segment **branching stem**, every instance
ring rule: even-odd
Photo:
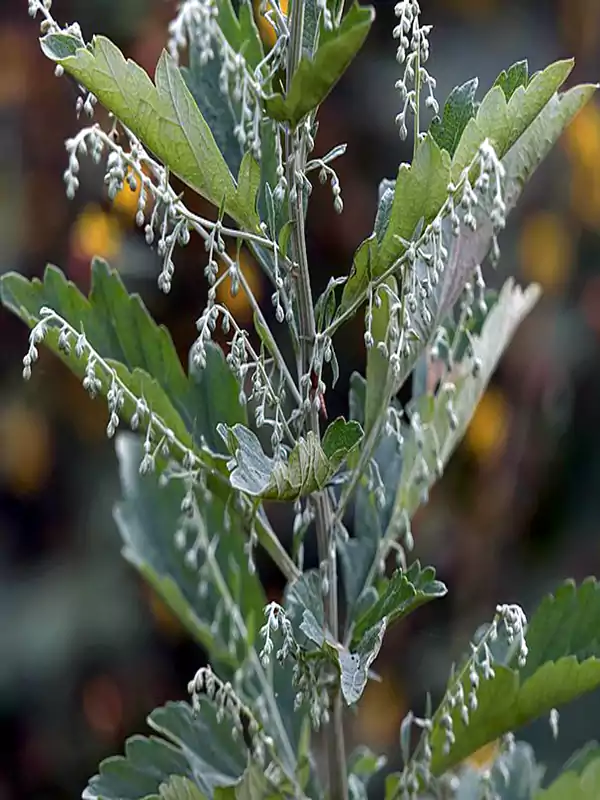
[[[298,129],[286,132],[286,156],[290,194],[290,216],[293,226],[293,241],[294,253],[298,266],[297,295],[301,350],[298,368],[300,386],[307,386],[307,400],[310,405],[308,424],[316,437],[320,439],[318,411],[310,394],[310,378],[316,334],[316,327],[306,246],[302,176],[306,169],[306,142],[304,134]],[[333,636],[338,638],[338,600],[337,561],[331,504],[326,493],[317,493],[314,498],[317,541],[320,562],[327,564],[327,583],[325,601],[326,624]],[[329,793],[331,800],[348,800],[348,789],[343,722],[343,709],[341,691],[337,688],[333,691],[331,720],[326,731],[328,755]],[[288,53],[287,74],[288,89],[301,57],[304,10],[304,0],[293,0],[290,24],[291,36]]]

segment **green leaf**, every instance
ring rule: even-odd
[[[467,124],[452,162],[452,179],[456,181],[487,135],[496,145],[508,174],[505,200],[508,212],[513,208],[526,182],[545,157],[564,129],[596,90],[594,86],[578,86],[559,96],[553,96],[556,89],[565,79],[572,66],[572,61],[555,63],[534,77],[526,87],[517,88],[507,104],[503,90],[498,86],[491,90],[480,107],[477,116]],[[449,217],[442,222],[443,243],[448,255],[442,277],[428,303],[428,317],[422,319],[418,312],[413,318],[414,328],[418,338],[403,366],[396,389],[400,387],[413,368],[419,354],[451,311],[476,265],[483,263],[491,245],[493,232],[487,211],[488,202],[480,202],[474,211],[477,221],[476,232],[463,225],[459,235],[455,237]],[[421,218],[425,225],[428,221],[426,213],[414,211],[418,204],[408,207],[400,230],[393,222],[393,213],[386,225],[384,215],[377,230],[386,230],[382,244],[377,248],[377,234],[373,234],[360,245],[355,254],[352,268],[344,293],[338,316],[364,299],[369,281],[387,269],[402,252],[404,246],[394,236],[409,239]],[[445,199],[440,176],[419,177],[415,161],[412,166],[402,165],[401,169],[408,184],[429,201],[434,195],[441,199],[435,212],[431,203],[430,213],[436,214]],[[418,257],[414,267],[418,276],[427,274],[427,267]],[[445,180],[447,176],[444,164],[442,171]]]
[[[159,793],[161,800],[210,800],[207,796],[199,790],[198,786],[190,780],[181,776],[174,775],[169,778],[170,779],[159,787]]]
[[[527,631],[527,642],[530,652],[525,667],[521,670],[525,676],[530,676],[548,661],[555,661],[562,657],[573,655],[581,662],[592,656],[600,658],[600,629],[598,625],[600,618],[600,586],[594,578],[588,578],[578,586],[572,581],[567,581],[558,588],[556,592],[544,598],[530,621]]]
[[[452,160],[452,180],[457,181],[463,171],[475,156],[479,147],[487,137],[493,144],[499,157],[505,154],[533,122],[567,78],[573,67],[573,60],[555,62],[533,77],[527,86],[522,84],[516,88],[508,100],[502,85],[495,85],[487,94],[479,107],[476,117],[470,120],[464,131]]]
[[[435,570],[432,566],[422,569],[417,559],[406,572],[401,569],[396,570],[390,579],[382,580],[378,589],[378,597],[375,603],[358,618],[353,629],[353,641],[358,642],[368,629],[372,627],[385,618],[389,627],[394,622],[408,615],[422,605],[432,600],[445,596],[448,590],[442,582],[435,580]]]
[[[419,145],[412,164],[401,164],[396,181],[390,218],[373,267],[373,277],[379,276],[401,255],[405,248],[398,238],[410,240],[421,219],[425,225],[429,224],[437,214],[446,199],[450,173],[450,157],[438,144],[431,135],[427,134]]]
[[[302,47],[303,53],[311,60],[318,44],[319,25],[318,25],[320,12],[317,6],[316,0],[305,0],[304,15],[302,37],[303,44]]]
[[[344,290],[339,312],[345,311],[364,290],[371,279],[380,276],[401,255],[405,248],[400,239],[410,240],[419,224],[428,224],[435,216],[445,201],[450,175],[450,157],[428,133],[419,146],[412,165],[401,163],[395,185],[393,199],[389,195],[390,186],[384,191],[380,203],[380,221],[377,226],[377,232],[363,242],[355,253],[352,270]]]
[[[373,677],[369,667],[378,654],[386,627],[386,620],[381,621],[365,632],[354,651],[350,651],[337,642],[326,627],[321,580],[319,570],[310,570],[288,587],[286,594],[286,607],[297,631],[305,635],[307,649],[315,651],[313,645],[325,655],[339,670],[342,694],[349,705],[355,703],[362,694],[369,677]]]
[[[507,70],[503,70],[498,77],[494,85],[501,86],[507,100],[510,100],[515,91],[522,86],[526,88],[529,80],[528,67],[528,63],[526,59],[515,63]]]
[[[430,127],[430,133],[439,146],[453,156],[466,126],[476,113],[476,106],[475,97],[478,86],[478,79],[474,78],[453,90],[446,101],[442,118],[434,120]]]
[[[264,54],[259,32],[254,20],[252,5],[249,0],[241,0],[234,4],[238,10],[237,15],[231,0],[217,0],[219,26],[234,51],[242,54],[251,69],[255,69],[263,59]]]
[[[539,115],[504,157],[503,162],[506,169],[506,201],[509,208],[514,207],[526,183],[550,151],[565,129],[593,96],[599,86],[583,84],[575,87],[563,93],[553,96]]]
[[[194,190],[218,207],[224,204],[225,211],[240,224],[252,230],[258,230],[259,221],[256,211],[256,198],[249,199],[245,192],[240,192],[210,129],[187,86],[177,65],[167,53],[163,52],[157,65],[154,83],[138,65],[124,57],[120,50],[109,40],[101,36],[95,37],[87,47],[70,34],[50,33],[41,40],[42,50],[47,57],[59,64],[90,91],[120,120],[176,175]],[[74,50],[73,54],[63,55],[69,47]]]
[[[213,135],[217,146],[223,156],[232,175],[238,174],[243,154],[242,147],[233,132],[241,112],[240,103],[236,104],[232,97],[222,92],[219,85],[219,77],[222,61],[219,51],[215,49],[214,57],[206,63],[202,63],[197,43],[193,41],[189,47],[189,67],[180,67],[185,82]]]
[[[344,650],[339,651],[339,661],[341,669],[341,690],[343,696],[348,706],[358,702],[366,686],[369,675],[369,668],[379,653],[386,629],[386,620],[383,619],[367,631],[361,639],[355,652]]]
[[[581,773],[589,763],[600,757],[600,745],[597,741],[592,741],[587,743],[584,747],[574,753],[567,761],[563,767],[563,772],[572,772]]]
[[[310,112],[319,106],[328,95],[362,46],[374,19],[374,9],[370,6],[361,6],[356,2],[346,14],[338,27],[328,31],[321,22],[317,49],[312,59],[308,57],[303,56],[293,77],[288,94],[273,94],[265,99],[266,110],[271,118],[280,121],[288,121],[294,128]]]
[[[285,597],[285,605],[291,619],[297,620],[302,618],[306,610],[310,611],[320,627],[324,629],[325,619],[321,576],[318,570],[310,570],[305,572],[295,581],[287,586]]]
[[[374,232],[379,243],[383,240],[388,226],[392,210],[394,198],[396,181],[385,179],[380,182],[379,191],[378,208],[374,226]]]
[[[358,424],[338,418],[328,428],[320,445],[312,431],[297,442],[286,461],[277,460],[266,455],[256,435],[242,424],[231,427],[219,426],[219,432],[227,443],[234,460],[233,470],[230,475],[230,482],[233,487],[249,495],[263,499],[291,501],[324,488],[362,437],[362,429]]]
[[[412,318],[412,323],[418,337],[405,361],[396,386],[399,390],[405,377],[412,369],[424,345],[430,342],[435,331],[446,319],[458,300],[465,283],[471,276],[475,267],[483,262],[489,250],[493,234],[491,222],[485,209],[489,204],[485,201],[476,207],[477,228],[475,232],[463,226],[458,236],[454,236],[450,219],[446,218],[442,224],[443,242],[448,254],[442,277],[428,301],[429,317],[424,316],[419,308]],[[504,157],[502,162],[506,170],[505,189],[505,201],[508,213],[514,208],[526,183],[546,156],[565,128],[582,107],[588,102],[596,87],[584,85],[572,89],[561,95],[555,95],[526,131]],[[419,257],[415,264],[417,275],[425,275],[427,268]]]
[[[571,800],[596,800],[600,795],[600,757],[587,764],[581,773],[569,771],[562,774],[546,789],[535,795],[535,800],[563,800],[567,798]]]
[[[443,747],[445,733],[439,723],[435,724],[431,736],[433,754],[432,771],[438,775],[455,765],[487,743],[494,740],[507,731],[515,730],[555,708],[559,707],[600,686],[600,644],[597,634],[600,624],[600,585],[592,578],[577,587],[570,581],[559,589],[552,599],[544,601],[532,617],[526,636],[529,653],[525,667],[518,667],[514,655],[508,666],[494,664],[495,675],[486,681],[482,676],[477,694],[478,708],[469,714],[469,722],[466,727],[457,706],[452,712],[455,741],[449,753],[445,753]],[[466,697],[471,688],[468,674],[460,677]]]
[[[363,746],[358,746],[351,754],[348,760],[348,772],[350,800],[368,800],[368,795],[367,790],[368,784],[373,775],[385,767],[388,759],[384,756],[379,756],[374,753],[367,747]]]
[[[359,245],[354,255],[351,271],[345,286],[338,312],[338,316],[346,309],[351,307],[359,298],[363,297],[373,276],[373,268],[376,262],[378,239],[377,234],[373,233]]]
[[[214,800],[277,800],[277,798],[284,798],[286,795],[279,793],[266,776],[263,770],[256,765],[250,764],[238,781],[234,784],[230,786],[216,788],[214,794]]]
[[[158,736],[147,737],[135,736],[126,741],[124,756],[109,757],[100,764],[99,773],[91,779],[83,794],[84,800],[138,800],[159,794],[160,788],[174,774],[191,782],[199,792],[211,797],[216,786],[234,782],[242,775],[246,767],[247,753],[243,740],[233,741],[231,735],[231,722],[226,718],[219,723],[215,708],[205,699],[201,699],[201,710],[196,719],[187,703],[170,703],[152,712],[148,719],[148,724]],[[197,794],[191,795],[196,800]]]
[[[248,632],[248,640],[242,640],[233,619],[224,611],[219,590],[207,565],[204,549],[195,545],[197,533],[183,531],[181,506],[186,490],[181,481],[172,480],[163,488],[155,475],[140,476],[138,467],[142,456],[142,444],[133,434],[123,434],[116,440],[123,497],[115,509],[115,519],[123,541],[123,555],[147,580],[190,632],[205,648],[215,663],[233,668],[238,667],[255,638],[266,601],[258,578],[245,568],[246,558],[244,547],[247,537],[237,516],[229,512],[229,526],[225,521],[225,503],[215,495],[198,499],[204,528],[211,540],[215,557],[233,600],[237,603]]]
[[[76,331],[85,331],[86,339],[96,352],[118,371],[119,377],[161,417],[186,446],[192,446],[192,437],[198,446],[202,437],[215,453],[224,452],[224,445],[215,432],[218,421],[230,425],[247,422],[246,410],[239,402],[239,386],[220,349],[212,344],[207,348],[207,368],[200,370],[190,363],[190,376],[186,375],[168,330],[156,324],[137,294],[128,294],[118,272],[99,259],[93,259],[91,273],[91,289],[88,299],[56,267],[47,266],[42,282],[36,278],[30,281],[16,273],[8,273],[0,278],[0,298],[5,306],[32,327],[41,320],[40,309],[49,307],[64,318]],[[80,378],[84,377],[87,359],[76,357],[74,346],[68,355],[58,347],[59,330],[50,327],[43,342]],[[129,421],[136,408],[131,404],[126,403],[123,409],[123,417]],[[218,399],[209,389],[216,381],[221,388]],[[101,393],[105,396],[110,387],[105,380]]]
[[[455,389],[451,397],[442,384],[434,396],[424,395],[412,406],[411,415],[419,421],[420,443],[414,429],[407,427],[403,449],[403,466],[395,497],[387,537],[395,539],[404,528],[406,518],[411,518],[426,496],[426,491],[438,478],[464,434],[482,395],[503,353],[519,324],[535,304],[540,294],[539,286],[532,285],[523,292],[510,278],[505,284],[496,303],[483,324],[481,335],[472,339],[474,356],[481,364],[474,375],[474,359],[466,359],[457,366],[453,381]],[[428,470],[421,469],[423,483],[415,480],[418,465],[425,463]]]

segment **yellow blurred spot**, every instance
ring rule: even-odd
[[[52,467],[52,444],[50,428],[46,419],[41,412],[15,403],[0,409],[0,471],[6,484],[18,495],[27,495],[40,490],[49,478]]]
[[[217,286],[216,294],[218,302],[227,307],[241,326],[249,324],[253,317],[253,312],[245,292],[240,286],[234,297],[231,292],[231,281],[227,278]],[[239,260],[239,266],[244,275],[255,298],[259,301],[262,294],[262,285],[261,274],[255,261],[247,250],[241,249]],[[232,258],[235,256],[230,254]]]
[[[500,391],[490,387],[481,399],[474,416],[467,430],[465,438],[466,444],[478,458],[487,459],[492,457],[499,452],[506,440],[508,429],[508,409],[506,401]]]
[[[87,259],[97,256],[109,259],[115,256],[120,251],[122,236],[117,220],[97,206],[90,203],[82,212],[74,224],[71,235],[71,242],[75,256]]]
[[[589,103],[580,112],[568,128],[563,138],[564,146],[572,166],[570,194],[572,208],[578,218],[588,228],[600,228],[600,109],[596,103]]]
[[[113,202],[113,206],[115,210],[132,219],[134,219],[137,212],[141,185],[139,180],[136,176],[135,191],[131,189],[128,181],[125,179],[123,187],[116,195]]]
[[[600,168],[590,169],[577,163],[572,169],[570,191],[571,206],[576,216],[586,228],[596,229],[600,228]]]
[[[367,684],[364,694],[358,709],[356,724],[361,736],[373,749],[383,749],[396,739],[399,726],[406,711],[404,699],[399,692],[394,674],[387,670],[386,674],[381,674],[381,682],[370,680]]]
[[[530,280],[540,283],[546,292],[563,285],[569,273],[573,259],[573,241],[569,230],[563,217],[551,211],[542,211],[528,218],[524,223],[519,244],[521,262],[524,275]]]
[[[255,0],[255,17],[259,31],[264,42],[271,48],[276,42],[276,32],[268,18],[264,15],[274,6],[269,2],[265,3],[264,11],[261,11],[262,0]],[[283,14],[287,15],[288,7],[288,0],[280,0],[279,6]]]
[[[600,156],[600,109],[596,103],[590,102],[581,110],[567,129],[564,136],[564,147],[569,157],[575,162],[590,169],[598,169],[598,160]]]
[[[497,739],[495,741],[488,743],[465,759],[465,764],[476,770],[483,770],[489,767],[493,764],[500,752],[499,743]]]

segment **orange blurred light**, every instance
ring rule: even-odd
[[[402,720],[407,710],[405,699],[399,691],[397,685],[397,680],[393,673],[388,669],[385,674],[380,674],[381,681],[369,680],[358,709],[357,720],[357,728],[364,739],[372,748],[379,750],[386,748],[395,740]]]
[[[468,448],[480,459],[489,459],[498,454],[505,444],[508,431],[508,405],[499,390],[490,387],[483,396],[476,410],[465,436],[465,442]]]
[[[519,245],[523,273],[530,280],[540,283],[546,292],[562,287],[570,272],[574,256],[573,240],[565,218],[551,211],[542,211],[527,218],[522,229]]]
[[[240,287],[235,296],[231,295],[231,283],[229,279],[225,279],[217,288],[216,292],[218,302],[227,307],[240,326],[248,325],[252,321],[253,311],[244,290]],[[262,285],[261,274],[255,261],[246,249],[242,249],[239,256],[239,266],[255,298],[260,301],[262,293]],[[233,259],[235,254],[230,254]]]
[[[84,714],[89,727],[101,737],[112,738],[119,732],[123,722],[123,699],[122,694],[115,680],[110,675],[102,675],[92,679],[84,686],[82,701]]]
[[[113,206],[115,210],[119,212],[124,216],[134,220],[137,212],[141,187],[141,182],[136,175],[135,184],[135,189],[131,190],[128,180],[125,180],[123,187],[116,195],[113,201]]]
[[[266,3],[265,11],[261,13],[261,0],[255,0],[255,16],[260,34],[264,42],[271,48],[276,42],[276,33],[271,23],[265,15],[268,10],[274,8],[270,2]],[[279,6],[283,14],[287,15],[288,9],[288,0],[280,0]]]
[[[498,739],[487,744],[472,754],[465,760],[465,764],[476,770],[484,770],[492,766],[500,752]]]
[[[88,260],[95,256],[99,256],[108,259],[113,257],[121,250],[122,236],[117,220],[111,215],[106,213],[97,205],[89,204],[84,209],[74,224],[71,235],[71,243],[75,257]]]
[[[0,471],[6,484],[18,495],[27,495],[39,491],[49,479],[53,462],[53,451],[51,431],[46,418],[40,411],[15,403],[0,409]]]

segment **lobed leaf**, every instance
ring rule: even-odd
[[[447,217],[442,224],[443,242],[448,254],[442,277],[428,301],[427,316],[420,307],[410,320],[416,335],[409,355],[405,360],[395,388],[399,389],[414,367],[424,346],[429,344],[434,333],[446,319],[458,300],[466,282],[470,279],[476,266],[483,262],[489,250],[493,236],[492,225],[486,210],[487,202],[480,202],[475,211],[477,226],[475,232],[463,225],[458,236],[453,235],[451,220]],[[592,96],[596,87],[583,85],[576,87],[561,95],[555,95],[540,114],[503,158],[502,162],[506,170],[505,187],[505,202],[508,213],[514,208],[526,183],[546,156],[567,125]],[[427,267],[418,257],[414,265],[418,276],[427,275]]]
[[[392,200],[387,190],[380,199],[376,231],[357,248],[338,315],[342,314],[364,297],[369,282],[389,268],[405,249],[397,236],[410,241],[420,221],[425,225],[433,219],[445,201],[450,177],[455,183],[486,137],[490,139],[508,172],[505,200],[508,212],[514,207],[523,186],[540,164],[564,129],[592,95],[596,87],[583,85],[556,96],[556,91],[567,77],[572,67],[572,61],[559,61],[533,77],[527,85],[519,83],[514,90],[502,80],[488,92],[477,112],[468,122],[462,134],[448,172],[447,159],[431,131],[422,143],[421,166],[417,165],[418,153],[412,165],[400,165],[406,199],[396,198],[397,186]],[[442,278],[428,304],[429,315],[420,319],[417,315],[415,328],[418,338],[413,347],[413,355],[407,358],[398,383],[403,382],[414,366],[418,355],[453,307],[475,266],[483,262],[491,246],[493,233],[485,202],[476,208],[477,230],[473,231],[463,226],[458,237],[454,236],[449,218],[443,221],[443,243],[449,253]],[[418,277],[427,274],[426,266],[418,258],[415,267]],[[511,79],[514,83],[523,80],[523,74],[514,68]],[[392,190],[389,181],[385,189]],[[434,197],[439,204],[434,208]]]
[[[278,792],[261,769],[255,764],[250,764],[236,783],[229,786],[220,787],[215,789],[214,796],[214,800],[274,800],[283,799],[289,795]]]
[[[434,599],[445,596],[447,589],[443,583],[435,579],[435,570],[432,566],[421,569],[420,563],[417,559],[405,572],[401,569],[396,570],[390,579],[383,579],[378,587],[378,596],[374,603],[359,616],[353,627],[353,642],[359,641],[366,631],[385,618],[388,626],[411,613],[422,605]]]
[[[143,69],[131,60],[126,60],[121,51],[107,38],[97,35],[88,46],[71,34],[51,33],[41,39],[41,47],[46,56],[60,65],[91,92],[120,120],[180,179],[216,206],[221,207],[241,225],[251,230],[258,230],[259,221],[256,209],[256,197],[240,190],[241,174],[237,186],[211,131],[174,60],[164,50],[157,64],[154,84]]]
[[[341,670],[340,677],[342,695],[348,705],[355,704],[360,698],[366,686],[369,676],[369,668],[379,653],[387,625],[385,617],[366,631],[358,644],[357,649],[353,652],[344,649],[339,651],[339,662]]]
[[[225,520],[226,504],[219,496],[204,497],[199,504],[204,528],[210,538],[227,589],[238,606],[249,636],[243,641],[233,619],[224,611],[219,590],[213,581],[211,570],[207,569],[203,549],[195,547],[195,534],[183,535],[183,542],[178,543],[176,535],[182,519],[181,507],[186,488],[180,480],[172,480],[164,487],[155,475],[140,476],[139,464],[143,454],[141,442],[133,434],[120,434],[116,444],[123,498],[115,507],[115,520],[123,541],[123,555],[145,578],[199,643],[203,645],[215,664],[234,669],[241,663],[254,640],[263,615],[265,597],[258,577],[245,568],[246,558],[244,548],[247,536],[239,516],[229,513],[229,525]]]
[[[159,786],[159,793],[161,800],[209,800],[205,794],[201,792],[197,785],[187,778],[176,775],[172,775],[169,780]]]
[[[221,425],[218,429],[234,459],[234,466],[230,476],[231,485],[248,495],[263,499],[291,501],[324,488],[333,477],[351,451],[356,447],[362,436],[362,430],[358,424],[339,418],[329,426],[321,443],[312,432],[299,439],[286,461],[274,459],[265,454],[258,438],[251,430],[240,424],[230,427]]]
[[[360,6],[356,1],[345,15],[340,25],[329,30],[321,23],[317,47],[313,57],[303,56],[293,77],[288,91],[285,95],[280,93],[273,94],[264,99],[267,112],[272,119],[289,122],[292,127],[296,127],[303,118],[321,104],[341,77],[364,42],[374,19],[374,9],[370,6]]]
[[[381,242],[369,248],[364,255],[368,257],[369,278],[377,278],[403,253],[404,247],[401,239],[410,240],[420,222],[426,225],[432,221],[445,201],[450,177],[450,157],[438,144],[431,134],[427,134],[418,147],[412,164],[400,164],[392,200],[385,191],[380,205],[378,229],[384,231]],[[344,289],[341,308],[351,305],[363,284],[357,252],[352,272]],[[389,207],[389,218],[384,217]]]
[[[362,694],[369,678],[373,676],[369,668],[378,655],[386,628],[387,619],[379,620],[358,638],[356,647],[352,650],[346,648],[336,641],[326,626],[320,575],[316,569],[302,575],[299,579],[289,586],[286,595],[286,606],[295,626],[306,638],[307,649],[314,650],[313,645],[334,663],[340,674],[341,691],[348,705],[356,703]]]
[[[502,71],[496,80],[495,84],[501,87],[507,100],[510,100],[515,91],[522,86],[527,87],[529,80],[529,69],[527,60],[523,60],[515,63],[507,70]]]
[[[91,271],[91,289],[88,299],[54,266],[47,266],[42,282],[36,278],[29,280],[16,273],[7,273],[0,278],[0,297],[2,304],[33,328],[41,320],[41,308],[49,307],[63,318],[77,331],[84,331],[87,340],[94,350],[116,370],[123,381],[137,396],[144,397],[148,405],[173,431],[185,446],[200,445],[201,438],[215,454],[224,451],[223,443],[216,434],[216,426],[219,421],[230,425],[247,422],[246,412],[239,402],[239,387],[219,347],[210,343],[207,352],[207,367],[203,371],[190,364],[190,373],[186,375],[168,330],[156,324],[138,295],[128,293],[117,271],[112,269],[102,259],[93,259]],[[50,327],[43,342],[80,378],[84,377],[87,359],[77,357],[74,348],[67,354],[58,347],[59,329]],[[220,392],[218,404],[209,390],[211,379],[219,384]],[[127,402],[123,410],[123,417],[129,421],[136,408]],[[105,396],[110,387],[105,381],[100,393]]]
[[[432,768],[434,774],[439,775],[484,745],[508,731],[515,730],[554,708],[559,707],[600,686],[600,646],[596,632],[600,623],[599,584],[593,579],[589,579],[577,588],[570,582],[558,590],[552,599],[544,601],[533,615],[527,632],[528,658],[525,667],[518,667],[514,655],[508,665],[494,664],[495,675],[487,681],[482,677],[477,693],[478,707],[469,713],[468,725],[461,719],[460,708],[452,709],[453,729],[456,740],[448,753],[444,751],[444,731],[438,721],[434,726],[431,737],[433,755]],[[468,674],[461,678],[466,697],[471,688]],[[553,633],[558,639],[555,648],[551,644]],[[562,627],[558,628],[558,618],[562,619]],[[529,638],[529,629],[534,634]],[[591,600],[592,608],[587,607]]]
[[[571,800],[596,800],[600,795],[600,758],[596,758],[585,766],[581,773],[569,771],[562,774],[546,789],[535,795],[535,800],[563,800],[567,798]]]
[[[217,0],[218,18],[219,26],[228,42],[234,51],[243,55],[250,68],[255,69],[264,57],[264,53],[259,31],[254,19],[253,10],[250,0],[241,0],[234,3],[230,0]]]
[[[519,82],[514,88],[501,76],[484,98],[474,118],[469,121],[461,137],[452,160],[452,178],[455,182],[475,156],[480,145],[487,138],[492,142],[499,157],[503,157],[532,123],[562,85],[572,70],[574,63],[572,59],[553,63],[543,71],[538,73],[526,84],[522,82],[523,73],[513,67],[512,82]]]
[[[124,756],[110,757],[101,762],[98,775],[92,778],[83,793],[84,800],[138,800],[159,795],[161,786],[168,782],[172,775],[178,775],[187,787],[189,782],[195,789],[188,788],[194,800],[203,794],[212,798],[215,787],[233,783],[238,780],[246,768],[247,752],[243,739],[232,741],[230,720],[218,721],[216,709],[205,699],[201,699],[201,712],[195,718],[191,706],[182,702],[169,704],[153,711],[148,718],[148,725],[159,735],[150,737],[134,736],[126,741]]]
[[[209,128],[232,176],[238,174],[243,156],[243,150],[238,139],[233,132],[240,115],[241,109],[234,99],[221,91],[218,81],[223,60],[217,49],[213,58],[206,63],[202,62],[197,44],[193,41],[189,47],[188,66],[180,68],[186,84]]]
[[[475,97],[478,86],[478,79],[474,78],[460,86],[454,88],[448,97],[446,101],[441,119],[435,119],[430,126],[430,133],[439,146],[452,157],[455,152],[462,135],[469,121],[476,115],[477,108]]]

